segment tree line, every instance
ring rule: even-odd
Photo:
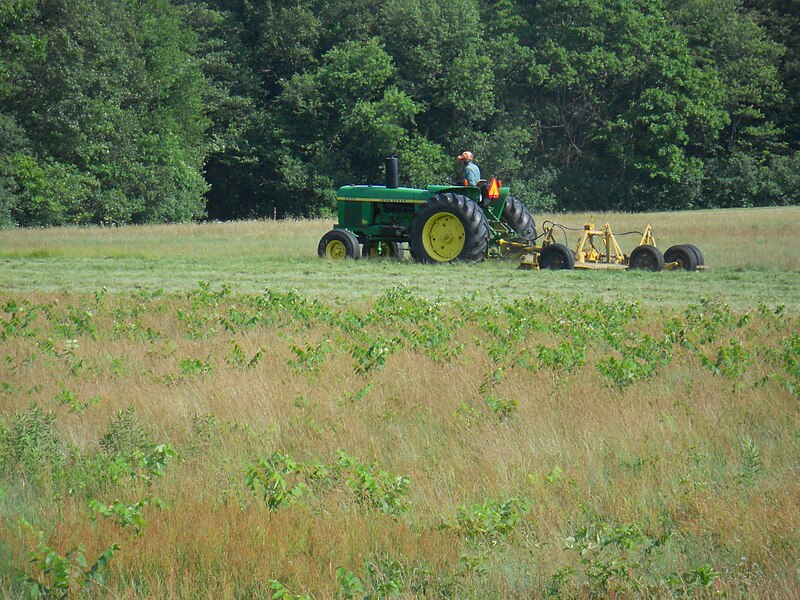
[[[211,219],[328,215],[335,209],[335,188],[346,183],[381,183],[384,156],[399,156],[402,185],[417,186],[452,181],[457,176],[455,154],[470,148],[485,174],[500,177],[531,210],[665,210],[798,204],[800,197],[800,5],[794,0],[129,0],[1,0],[0,5],[0,226],[145,223]]]

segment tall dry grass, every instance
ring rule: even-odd
[[[327,599],[342,591],[335,571],[346,566],[375,595],[384,581],[395,580],[404,597],[570,597],[594,594],[657,597],[721,593],[739,597],[793,597],[798,589],[797,557],[800,547],[797,467],[800,447],[794,360],[786,345],[797,335],[797,314],[776,313],[775,306],[751,307],[749,318],[717,301],[670,310],[624,304],[572,305],[530,297],[521,302],[439,304],[400,290],[358,305],[310,301],[302,295],[255,296],[202,288],[187,294],[80,295],[68,294],[5,295],[0,383],[3,397],[0,551],[4,557],[0,585],[9,598],[24,590],[12,570],[33,571],[25,554],[36,546],[36,530],[59,552],[83,543],[90,559],[114,542],[121,544],[101,595],[115,597],[270,597],[269,581],[276,578],[294,592]],[[273,511],[245,485],[245,468],[279,450],[300,462],[336,465],[338,450],[390,473],[409,477],[408,511],[390,515],[357,499],[346,482],[350,474],[333,475],[297,502]],[[109,457],[100,444],[120,410],[132,408],[150,444],[170,443],[177,451],[162,477],[108,480]],[[664,338],[669,331],[669,359],[651,375],[630,385],[605,377],[599,367],[607,357],[623,358],[611,341],[637,345]],[[514,498],[526,506],[507,534],[467,535],[458,510]],[[133,503],[150,495],[162,499],[164,507],[145,506],[142,534],[91,513],[88,501]],[[54,438],[22,434],[15,423],[35,403],[54,415]],[[558,351],[562,341],[561,359],[583,347],[585,363],[570,367],[547,366],[541,347]],[[732,347],[746,352],[717,372],[702,363],[701,354],[715,363]],[[374,359],[386,347],[385,363],[360,363],[358,350],[372,345]],[[708,588],[690,579],[697,568],[712,574]],[[598,548],[611,532],[627,531],[622,542]],[[79,403],[98,399],[84,408],[64,405],[64,388]],[[489,400],[511,401],[506,419]],[[591,573],[617,565],[605,583]],[[595,542],[578,551],[582,531]],[[658,352],[636,364],[658,363]],[[322,347],[318,364],[308,357]],[[262,348],[263,358],[246,367]]]

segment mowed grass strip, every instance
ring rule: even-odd
[[[510,301],[430,300],[401,285],[357,304],[318,300],[295,292],[243,293],[207,284],[181,293],[3,294],[1,378],[3,413],[0,435],[2,589],[11,597],[30,588],[13,574],[16,568],[51,588],[57,583],[28,560],[41,530],[45,544],[61,555],[83,543],[90,562],[113,543],[121,545],[108,566],[104,595],[271,597],[273,578],[293,593],[331,598],[361,584],[364,596],[493,597],[601,595],[667,597],[724,593],[752,597],[790,597],[800,584],[795,566],[800,540],[798,412],[798,316],[779,304],[761,304],[742,312],[713,297],[671,309],[632,302],[547,299],[532,293]],[[120,509],[104,517],[90,501]]]
[[[401,263],[377,263],[373,260],[336,262],[317,259],[316,250],[320,237],[333,225],[333,221],[259,221],[165,226],[65,228],[41,230],[0,231],[0,289],[11,291],[93,291],[104,287],[113,292],[141,289],[189,290],[202,280],[217,285],[226,283],[241,291],[298,289],[307,295],[324,299],[339,298],[347,302],[368,300],[400,282],[423,296],[455,298],[476,293],[490,301],[532,293],[569,298],[581,293],[590,301],[601,299],[637,299],[650,304],[679,305],[702,296],[722,296],[734,306],[743,309],[761,302],[783,302],[793,309],[800,308],[800,207],[784,208],[715,210],[677,213],[535,215],[538,224],[548,220],[579,228],[591,221],[600,227],[608,221],[616,232],[642,231],[648,223],[654,227],[657,244],[664,250],[677,243],[694,243],[704,251],[708,273],[610,273],[586,272],[534,273],[516,271],[517,262],[494,260],[475,265],[421,266],[407,260]],[[624,251],[629,252],[639,242],[636,234],[619,238]],[[577,241],[578,232],[570,232],[567,240],[571,246]]]

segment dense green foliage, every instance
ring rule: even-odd
[[[256,3],[237,0],[4,0],[0,6],[0,225],[184,221],[206,215],[215,218],[327,214],[334,206],[334,188],[346,183],[382,181],[382,156],[395,152],[401,159],[401,183],[415,186],[452,180],[456,175],[455,153],[472,148],[485,174],[500,176],[531,209],[664,209],[798,204],[800,189],[800,7],[789,0],[441,0],[264,0]]]

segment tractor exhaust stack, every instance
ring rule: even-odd
[[[399,188],[399,179],[398,158],[395,156],[390,156],[385,159],[386,177],[386,188]]]

